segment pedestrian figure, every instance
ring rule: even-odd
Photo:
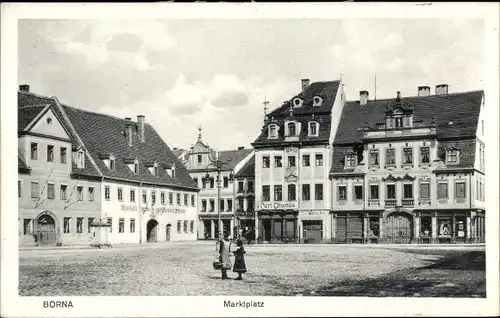
[[[223,239],[219,241],[219,250],[220,260],[222,264],[221,273],[222,274],[221,279],[228,279],[227,272],[227,270],[231,269],[230,250],[230,246],[229,235],[225,232]]]
[[[244,256],[245,252],[246,253],[244,249],[242,240],[238,239],[236,244],[237,246],[236,250],[233,252],[235,256],[234,264],[233,268],[233,272],[238,273],[238,278],[237,276],[236,280],[242,280],[242,274],[247,272],[246,267]]]

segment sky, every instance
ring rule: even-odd
[[[197,141],[198,127],[202,127],[203,140],[217,150],[235,149],[239,146],[248,147],[258,136],[263,124],[264,112],[262,102],[267,99],[271,111],[301,91],[301,78],[309,78],[311,82],[343,79],[347,100],[358,100],[360,90],[368,90],[371,98],[375,96],[375,75],[377,98],[395,97],[398,90],[404,96],[416,96],[418,86],[430,86],[433,94],[435,85],[448,83],[450,92],[484,89],[484,33],[482,20],[410,19],[374,19],[328,20],[324,19],[166,20],[19,20],[18,84],[29,84],[32,92],[43,95],[56,96],[63,104],[124,118],[145,115],[146,121],[154,127],[170,147],[189,148]]]

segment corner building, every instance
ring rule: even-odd
[[[398,91],[395,99],[369,100],[367,91],[360,91],[360,101],[346,102],[334,142],[331,171],[332,223],[332,241],[339,243],[457,243],[484,242],[485,224],[484,139],[484,91],[475,91],[449,94],[447,85],[437,85],[433,96],[429,86],[418,87],[418,96],[403,98]]]
[[[319,242],[330,239],[331,230],[330,207],[330,185],[327,181],[332,157],[332,144],[344,103],[344,95],[341,81],[316,82],[310,83],[308,79],[303,79],[301,92],[267,115],[260,135],[253,144],[255,151],[255,180],[256,212],[255,231],[257,243],[280,243]]]

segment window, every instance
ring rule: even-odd
[[[33,221],[32,219],[24,219],[23,222],[23,231],[24,235],[31,235],[33,231],[32,232],[33,225],[32,227]]]
[[[39,188],[39,183],[37,182],[31,182],[31,198],[39,198],[40,191]]]
[[[456,150],[448,150],[446,153],[446,161],[450,163],[456,163],[458,160],[458,151]]]
[[[188,206],[189,197],[188,194],[184,194],[184,205],[187,206]]]
[[[155,191],[151,191],[151,204],[154,205],[156,204],[156,193]]]
[[[323,155],[321,154],[316,154],[315,157],[315,165],[318,166],[323,166]]]
[[[64,217],[63,222],[63,233],[67,234],[70,233],[71,225],[71,218],[69,217]]]
[[[123,190],[122,188],[118,188],[117,191],[118,201],[123,201]]]
[[[456,198],[463,198],[467,195],[465,195],[466,187],[465,182],[456,182],[455,185],[455,194]]]
[[[202,161],[202,156],[203,155],[199,154],[197,156],[197,163],[198,165],[202,164],[203,160]]]
[[[161,204],[164,205],[165,205],[166,201],[165,203],[165,192],[161,192],[160,195]]]
[[[354,154],[347,154],[345,158],[345,167],[348,168],[352,168],[356,166],[356,155]]]
[[[147,203],[147,192],[148,191],[144,190],[142,192],[142,203],[145,204]]]
[[[310,199],[310,185],[308,184],[302,184],[302,200],[307,201],[311,200]]]
[[[94,187],[89,187],[88,190],[89,197],[89,201],[94,201]]]
[[[125,224],[125,220],[124,218],[120,218],[119,221],[119,230],[118,228],[119,233],[124,233]]]
[[[391,148],[386,150],[386,165],[395,165],[395,149],[394,149]]]
[[[215,208],[215,203],[214,199],[211,199],[209,200],[210,208],[209,212],[214,212]]]
[[[370,165],[373,166],[379,166],[379,150],[377,149],[373,149],[371,150],[370,151]]]
[[[158,177],[159,176],[159,172],[158,167],[156,164],[153,169],[154,173],[154,176]]]
[[[223,186],[224,188],[228,188],[229,186],[229,178],[226,176],[224,176],[223,179]]]
[[[194,177],[196,178],[193,178],[193,182],[197,185],[198,185],[198,178]]]
[[[268,128],[268,138],[277,138],[277,126],[275,125],[270,125]]]
[[[430,183],[421,183],[420,186],[420,198],[425,199],[429,199],[430,197]]]
[[[248,180],[247,183],[247,191],[251,193],[255,192],[254,191],[254,182],[250,180]]]
[[[31,159],[33,160],[37,160],[38,156],[38,144],[36,143],[31,143]]]
[[[82,217],[77,217],[77,221],[76,226],[77,233],[83,233],[83,222],[84,218]]]
[[[135,233],[135,218],[131,218],[130,221],[130,233]]]
[[[294,184],[289,184],[288,187],[288,201],[295,201],[296,199],[296,185]]]
[[[309,125],[309,136],[317,136],[318,134],[317,125],[318,124],[314,122],[310,122]]]
[[[269,185],[266,185],[262,186],[262,201],[270,201],[270,187]]]
[[[53,162],[54,160],[54,146],[52,145],[47,145],[47,161],[49,162]]]
[[[287,128],[288,126],[288,135],[290,136],[294,136],[298,135],[296,133],[296,124],[294,123],[288,123]]]
[[[412,148],[404,148],[403,151],[403,164],[411,164],[413,163]]]
[[[247,201],[247,211],[254,211],[254,199],[252,198],[248,198]]]
[[[379,198],[379,185],[370,185],[370,199],[373,200],[378,200]]]
[[[282,167],[282,156],[276,156],[274,157],[275,163],[275,167]]]
[[[340,186],[338,186],[338,201],[343,201],[347,200],[347,187],[344,185]]]
[[[176,195],[176,201],[177,205],[181,205],[181,195],[182,194],[178,193]]]
[[[183,229],[184,233],[187,233],[188,231],[188,221],[184,220],[183,223]]]
[[[18,197],[21,198],[22,196],[22,184],[20,180],[18,180]]]
[[[484,120],[481,120],[481,133],[483,137],[484,135]]]
[[[244,192],[244,183],[243,181],[239,181],[238,184],[238,192]]]
[[[55,188],[54,184],[50,183],[48,183],[47,186],[47,199],[54,199],[55,197]]]
[[[243,210],[244,208],[244,200],[243,198],[239,198],[237,202],[237,209],[239,209]]]
[[[480,199],[479,195],[480,191],[479,186],[479,182],[480,181],[476,180],[476,200],[479,200]]]
[[[263,168],[269,168],[270,166],[270,157],[268,156],[264,156],[262,157],[263,161]]]
[[[275,185],[274,188],[274,201],[282,201],[282,186],[280,185]]]
[[[315,184],[315,200],[323,200],[323,184]]]
[[[113,227],[113,220],[112,218],[108,218],[107,221],[107,223],[110,225],[109,230],[110,228],[109,233],[112,233]]]
[[[177,221],[177,232],[180,233],[181,233],[181,221],[179,221],[181,220]]]
[[[359,185],[355,185],[354,188],[354,199],[357,200],[362,200],[363,198],[363,186]]]
[[[136,190],[132,189],[130,191],[130,202],[135,202],[135,191]]]
[[[212,176],[209,180],[210,184],[210,188],[214,188],[215,186],[215,182],[214,184],[215,181],[213,177]]]
[[[447,198],[448,198],[448,184],[446,183],[438,183],[438,199]]]
[[[83,186],[77,186],[77,200],[79,201],[83,201]]]
[[[193,233],[194,233],[194,221],[190,221],[190,232]]]
[[[92,231],[93,226],[92,225],[94,222],[94,218],[90,217],[87,220],[87,233],[91,233]]]
[[[139,173],[139,166],[138,162],[135,162],[134,165],[134,173],[137,174]]]
[[[413,197],[413,185],[411,184],[403,184],[403,198],[406,199],[412,199]]]
[[[403,119],[402,117],[399,117],[395,118],[395,126],[396,128],[400,128],[403,127]]]
[[[171,192],[169,192],[169,204],[172,205],[173,205],[173,193]]]
[[[295,167],[296,165],[296,157],[294,156],[288,156],[288,167]]]
[[[195,195],[192,194],[191,197],[191,205],[194,206],[195,206]]]
[[[422,164],[426,164],[430,163],[430,158],[429,147],[421,147],[420,150],[420,161]]]
[[[395,185],[393,184],[389,184],[386,186],[387,192],[386,198],[389,199],[396,199]]]
[[[232,199],[227,199],[227,210],[228,212],[232,211]]]
[[[76,159],[77,168],[84,168],[85,164],[84,155],[83,151],[78,151],[77,154],[77,161]]]
[[[111,171],[115,171],[115,160],[114,158],[110,158],[109,163],[109,168]]]
[[[202,212],[206,212],[207,208],[207,201],[204,199],[201,200],[202,205],[201,210]]]
[[[303,155],[302,158],[302,166],[307,167],[311,166],[310,165],[310,155]]]
[[[64,164],[68,161],[66,159],[67,157],[67,149],[65,147],[61,147],[60,150],[60,163]]]
[[[111,187],[107,186],[105,188],[105,200],[110,200],[110,188]]]

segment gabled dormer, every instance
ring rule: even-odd
[[[273,117],[270,122],[267,126],[267,131],[268,139],[277,139],[279,135],[279,130],[280,128],[277,122],[276,122]]]
[[[308,122],[308,136],[311,137],[315,137],[319,136],[319,131],[320,125],[318,121],[314,120],[314,115],[312,120]]]
[[[386,117],[386,123],[385,127],[388,129],[397,129],[408,128],[413,126],[413,107],[409,102],[405,105],[401,99],[401,94],[398,90],[396,100],[394,104],[387,104],[385,113]]]
[[[345,154],[344,163],[344,168],[347,169],[352,169],[356,168],[357,164],[357,154],[353,151],[351,151]]]
[[[313,97],[313,107],[318,107],[322,106],[323,102],[323,98],[321,96],[317,95]]]
[[[460,149],[457,148],[453,146],[446,148],[445,153],[445,160],[447,165],[452,165],[459,164],[460,162]]]
[[[176,169],[175,164],[170,164],[164,163],[162,166],[167,174],[173,179],[177,178],[176,177]]]
[[[301,123],[295,120],[287,120],[284,122],[285,132],[285,136],[288,137],[298,137],[300,134],[301,127]]]
[[[73,151],[73,161],[76,166],[78,169],[82,169],[85,168],[85,153],[82,147],[80,146]]]
[[[125,158],[124,160],[127,165],[131,171],[135,174],[139,174],[139,160],[136,158]]]
[[[159,167],[157,161],[153,161],[155,162],[148,162],[145,164],[151,174],[156,177],[159,177]]]
[[[114,156],[114,155],[107,153],[100,153],[98,156],[103,162],[110,171],[115,171],[116,169],[116,160]]]

